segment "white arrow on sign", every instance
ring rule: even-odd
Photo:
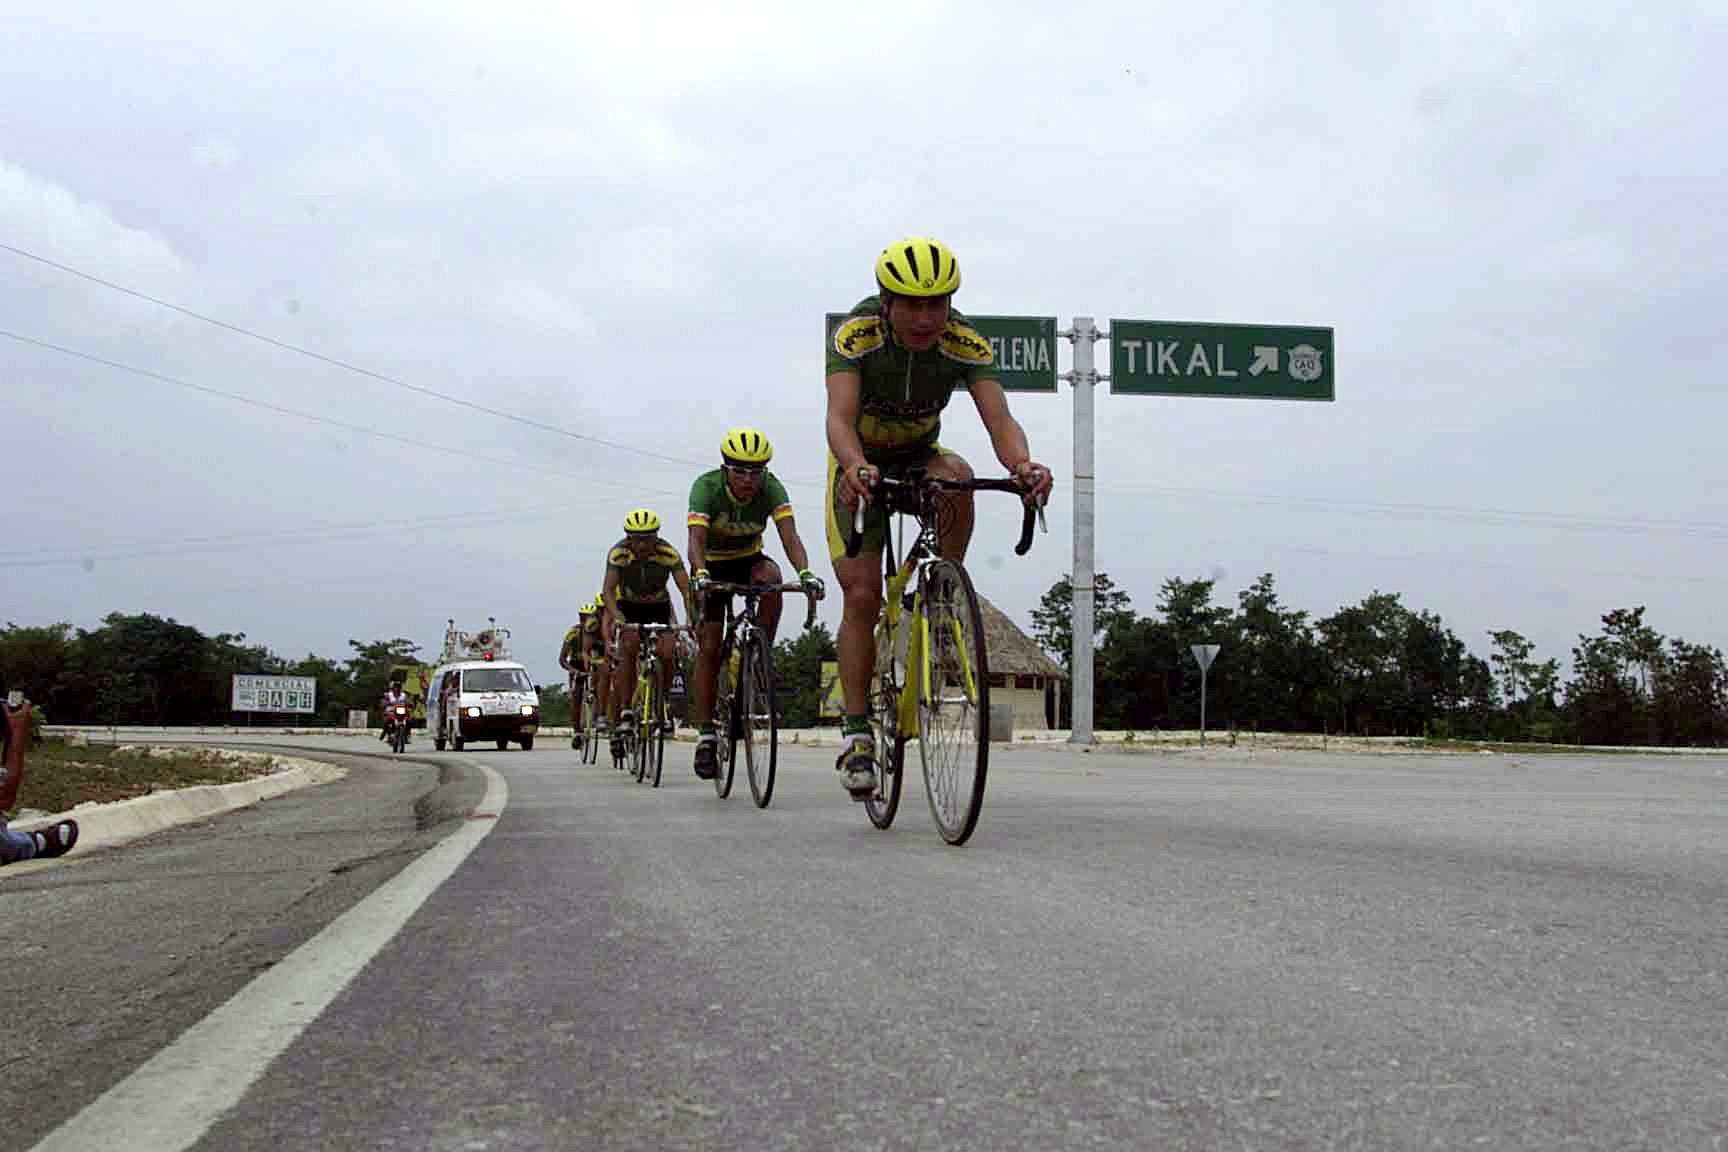
[[[1278,372],[1279,347],[1274,346],[1254,346],[1255,357],[1249,369],[1251,376],[1257,376],[1266,371]]]

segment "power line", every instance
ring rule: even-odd
[[[694,465],[698,462],[586,434],[473,402],[457,396],[412,383],[227,322],[114,282],[1,241],[0,248],[23,258],[236,334],[415,393],[521,425],[576,440],[671,463]]]
[[[136,539],[98,547],[64,547],[0,554],[0,567],[43,567],[92,559],[113,560],[158,557],[225,551],[278,541],[300,543],[357,536],[398,535],[426,528],[453,524],[474,525],[540,520],[558,516],[574,509],[596,507],[612,503],[611,498],[535,507],[448,514],[407,520],[394,519],[366,522],[316,525],[154,541]]]
[[[1544,524],[1555,527],[1610,531],[1680,531],[1708,535],[1728,535],[1728,523],[1644,517],[1590,517],[1577,514],[1495,508],[1292,496],[1271,493],[1233,492],[1213,489],[1111,484],[1100,488],[1101,494],[1143,494],[1239,503],[1302,506],[1325,510],[1401,516],[1417,515],[1423,518],[1502,525]]]
[[[564,471],[421,440],[328,417],[287,408],[249,397],[148,370],[9,331],[0,328],[0,335],[18,342],[154,380],[287,416],[375,437],[406,445],[520,469],[577,480],[591,484],[661,495],[680,495],[672,490],[611,480],[591,475]]]
[[[1104,491],[1195,497],[1249,503],[1285,504],[1397,515],[1416,512],[1427,517],[1500,524],[1533,522],[1600,530],[1676,530],[1728,535],[1728,523],[1639,517],[1587,517],[1576,514],[1417,503],[1352,501],[1318,497],[1299,497],[1275,494],[1110,484]],[[579,432],[484,405],[434,389],[411,383],[214,317],[115,282],[2,241],[0,250],[241,336],[428,397],[556,435],[670,463],[706,468],[703,462],[662,453]],[[804,487],[826,486],[823,480],[784,480],[789,485]]]

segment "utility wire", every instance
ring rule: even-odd
[[[346,430],[406,445],[525,470],[577,480],[591,484],[661,495],[680,495],[672,490],[618,481],[546,467],[421,440],[320,415],[287,408],[249,397],[148,370],[9,331],[0,328],[0,335],[18,342],[154,380],[175,385],[208,395],[255,407],[278,414]]]
[[[410,520],[394,519],[355,523],[314,525],[158,541],[138,540],[109,542],[106,546],[50,548],[0,554],[0,567],[36,567],[82,562],[85,558],[107,560],[170,556],[232,550],[280,542],[297,543],[358,536],[397,535],[453,524],[472,525],[535,521],[557,517],[575,509],[595,507],[612,503],[611,498],[526,508],[513,508],[425,517]]]
[[[26,259],[239,335],[418,394],[521,425],[576,440],[671,463],[700,466],[699,462],[583,433],[484,405],[434,389],[412,383],[260,333],[125,286],[1,241],[0,249]]]

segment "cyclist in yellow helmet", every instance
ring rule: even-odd
[[[602,627],[606,658],[617,657],[607,710],[612,730],[617,733],[621,705],[632,698],[641,635],[631,630],[615,643],[614,633],[618,622],[638,624],[677,624],[667,584],[675,581],[685,604],[686,619],[694,619],[694,608],[689,579],[679,552],[659,535],[660,517],[649,509],[635,509],[624,518],[625,536],[610,549],[602,595],[605,616]],[[665,632],[657,638],[662,682],[659,686],[664,700],[676,660],[676,646],[673,635]]]
[[[823,582],[809,570],[808,554],[795,526],[792,506],[782,483],[767,467],[774,453],[769,439],[755,428],[735,428],[723,437],[721,448],[722,466],[696,478],[690,491],[687,553],[700,608],[699,645],[694,687],[694,717],[699,731],[693,769],[700,779],[713,779],[717,771],[717,738],[712,720],[727,596],[702,593],[710,581],[738,584],[781,584],[780,567],[765,554],[763,538],[769,521],[774,522],[787,557],[797,571],[798,579],[818,601],[824,594]],[[762,597],[759,620],[771,647],[781,612],[781,596],[777,593]]]
[[[938,443],[941,414],[955,392],[964,388],[971,396],[1000,464],[1024,485],[1028,500],[1048,498],[1051,473],[1033,460],[1024,431],[1012,415],[994,365],[991,347],[950,301],[960,285],[960,270],[952,251],[935,239],[915,235],[888,245],[876,261],[877,294],[862,300],[837,328],[827,348],[827,436],[829,447],[827,529],[831,559],[845,599],[838,644],[845,713],[843,725],[844,748],[837,763],[843,783],[854,799],[866,799],[875,791],[874,744],[867,715],[874,661],[873,631],[883,598],[882,550],[888,513],[871,505],[871,489],[881,475],[920,465],[933,477],[960,480],[974,476],[968,462]],[[940,547],[944,555],[963,559],[972,534],[974,513],[971,493],[945,494]],[[860,500],[867,508],[863,547],[851,560],[844,553],[845,531]]]
[[[603,662],[603,643],[601,635],[601,599],[597,596],[580,606],[577,624],[566,632],[559,656],[559,665],[567,671],[571,721],[573,731],[581,727],[581,700],[593,665]],[[607,678],[602,674],[596,681],[596,704],[601,717],[597,723],[597,730],[604,731],[607,727],[604,713],[609,695]],[[579,738],[573,734],[572,747],[578,746]]]

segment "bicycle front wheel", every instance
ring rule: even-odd
[[[951,845],[962,845],[974,831],[983,803],[988,759],[989,675],[981,612],[973,586],[963,566],[942,559],[928,564],[921,574],[921,605],[922,651],[915,653],[919,668],[918,685],[919,744],[930,810],[944,840]]]
[[[670,718],[666,713],[666,701],[656,690],[651,699],[652,724],[647,733],[649,762],[648,769],[654,788],[659,788],[661,781],[666,740],[665,721]]]
[[[736,760],[736,734],[738,726],[735,714],[736,689],[731,674],[731,654],[733,650],[729,638],[721,648],[712,720],[716,729],[716,774],[713,782],[719,799],[728,798],[733,785]]]
[[[883,625],[878,628],[875,672],[870,704],[876,739],[878,790],[864,801],[867,816],[876,828],[886,830],[892,825],[898,810],[904,774],[904,742],[899,735],[898,712],[906,652],[896,652],[895,636]]]
[[[771,801],[775,780],[777,752],[777,727],[775,681],[771,654],[765,633],[754,632],[742,654],[740,690],[747,774],[756,807],[766,808]]]
[[[632,740],[633,765],[635,778],[639,783],[646,781],[648,766],[647,717],[652,695],[640,687],[637,696],[637,707]]]

